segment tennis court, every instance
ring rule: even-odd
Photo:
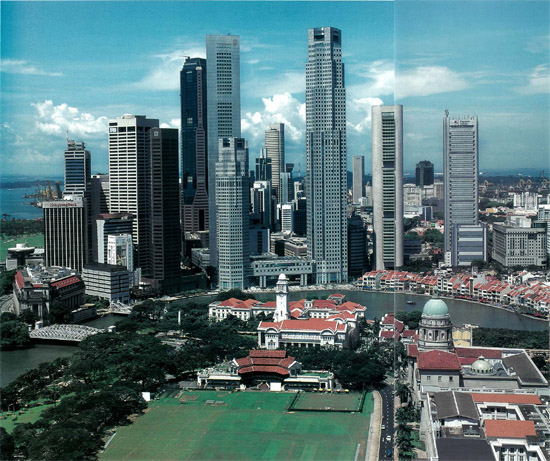
[[[138,460],[213,459],[294,459],[337,460],[354,459],[357,450],[364,455],[369,419],[373,406],[371,393],[367,395],[362,413],[336,413],[290,412],[286,410],[296,395],[292,393],[246,392],[186,391],[180,394],[151,402],[146,413],[129,426],[120,427],[104,453],[100,454],[101,460]]]

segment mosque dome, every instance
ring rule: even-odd
[[[425,305],[423,309],[423,314],[431,316],[443,316],[448,315],[448,308],[446,304],[443,300],[439,299],[430,299]]]
[[[288,280],[285,274],[283,273],[281,273],[278,278],[279,281],[284,281]]]
[[[471,366],[471,372],[477,374],[492,374],[494,370],[493,371],[493,367],[488,361],[487,362],[483,356],[480,356]]]

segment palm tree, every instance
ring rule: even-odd
[[[404,403],[408,401],[411,396],[411,391],[410,386],[406,383],[402,383],[398,381],[397,380],[395,390],[397,395],[402,403]]]

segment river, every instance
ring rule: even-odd
[[[445,299],[453,324],[457,325],[468,323],[491,328],[506,328],[518,330],[539,331],[547,330],[548,326],[546,322],[518,315],[512,312],[462,300]],[[46,361],[51,361],[58,357],[67,356],[78,350],[78,346],[40,344],[26,350],[0,351],[0,363],[1,369],[0,386],[6,385],[19,374]],[[339,292],[346,295],[347,300],[367,306],[367,318],[372,319],[376,318],[380,319],[384,314],[403,310],[407,311],[420,310],[429,297],[399,293],[388,293],[340,290]],[[290,300],[297,300],[305,298],[315,293],[319,299],[324,299],[338,290],[324,290],[320,291],[296,291],[289,293]],[[122,318],[118,316],[107,316],[86,322],[86,325],[101,328],[105,328],[112,325]],[[200,303],[207,303],[212,301],[216,296],[203,296],[182,300],[183,305],[191,302]],[[254,293],[255,298],[263,301],[274,300],[274,292],[269,293]],[[415,302],[415,305],[407,304],[407,301]]]

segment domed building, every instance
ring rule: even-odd
[[[454,351],[452,332],[452,325],[446,303],[442,299],[432,298],[425,304],[418,328],[418,351],[440,350],[449,352]]]
[[[474,361],[470,367],[470,374],[477,375],[494,375],[495,373],[493,365],[488,361],[481,355],[476,361]]]

